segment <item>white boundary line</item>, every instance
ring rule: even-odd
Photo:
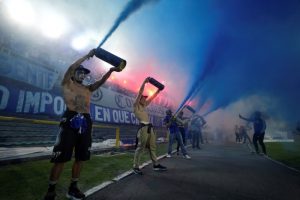
[[[103,183],[88,190],[84,193],[86,196],[87,197],[97,192],[111,184],[117,182],[126,177],[132,174],[133,174],[133,170],[129,170],[115,177],[110,181],[103,182]],[[140,165],[140,168],[143,168],[152,163],[152,162],[153,161],[149,160]],[[167,156],[167,154],[164,154],[158,157],[157,156],[157,160],[160,160]],[[176,152],[176,150],[174,150],[173,149],[172,154]],[[187,147],[190,147],[192,145],[187,145]]]
[[[86,191],[85,194],[87,197],[104,188],[113,183],[117,182],[126,177],[132,174],[133,174],[133,170],[129,170],[113,178],[112,181],[107,181]],[[143,168],[152,163],[152,162],[153,161],[149,160],[140,165],[140,168]],[[158,157],[157,156],[157,160],[160,160],[166,156],[168,154],[165,154]],[[174,150],[172,153],[175,152]]]
[[[88,196],[89,196],[94,193],[100,190],[113,183],[113,181],[108,181],[104,182],[101,184],[92,188],[85,192],[85,195]]]
[[[283,163],[279,161],[275,160],[270,157],[266,155],[263,155],[263,157],[273,162],[289,169],[298,173],[300,173],[300,171]]]
[[[268,156],[264,156],[265,158],[271,161],[280,165],[289,169],[298,173],[300,173],[300,171],[283,163],[279,161],[273,159]]]

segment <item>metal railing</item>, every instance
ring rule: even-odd
[[[60,122],[58,121],[46,120],[42,120],[25,118],[8,116],[0,116],[0,121],[16,121],[20,122],[36,124],[49,125],[59,125]],[[115,131],[115,138],[116,140],[115,145],[118,149],[120,146],[120,127],[118,126],[105,125],[93,124],[93,128],[103,128],[114,129]],[[9,136],[12,137],[22,137],[17,135],[15,136]],[[42,140],[41,143],[43,143]],[[35,137],[37,137],[36,135]]]

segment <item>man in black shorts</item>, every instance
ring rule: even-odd
[[[68,192],[66,196],[72,199],[84,199],[85,195],[78,189],[77,184],[82,166],[83,162],[90,159],[92,121],[90,115],[90,100],[92,93],[100,87],[109,77],[113,71],[120,71],[119,68],[114,67],[109,70],[101,79],[90,85],[83,85],[82,83],[85,77],[90,71],[81,65],[85,60],[95,56],[95,48],[86,55],[79,59],[69,67],[64,76],[62,83],[63,94],[64,100],[67,106],[67,109],[63,115],[60,125],[60,132],[57,137],[53,150],[51,161],[54,164],[50,172],[49,185],[48,191],[43,200],[54,200],[56,195],[55,188],[57,182],[63,169],[65,162],[70,161],[74,149],[75,155],[75,160],[72,169],[72,177]]]

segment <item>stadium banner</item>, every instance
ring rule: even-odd
[[[135,99],[135,98],[128,96],[124,94],[113,91],[106,88],[100,88],[94,92],[91,98],[91,102],[96,105],[105,106],[111,108],[129,111],[129,112],[133,111],[133,106]],[[167,107],[158,105],[154,102],[148,106],[147,109],[150,115],[155,115],[163,117],[165,115],[165,111]]]
[[[44,90],[28,85],[26,87],[20,83],[13,81],[14,84],[3,83],[0,80],[0,113],[21,114],[38,114],[52,116],[61,116],[66,108],[62,94],[57,91],[50,91]],[[93,95],[90,111],[93,120],[100,122],[107,123],[139,124],[132,111],[133,107],[134,98],[110,90],[105,88],[98,89]],[[165,108],[153,105],[149,107],[150,119],[155,126],[161,126],[163,115]]]
[[[46,68],[41,66],[41,64],[31,61],[31,62],[27,59],[16,54],[1,46],[0,51],[0,61],[1,65],[0,70],[0,76],[6,77],[16,81],[31,85],[44,90],[51,90],[58,79],[59,72],[54,70],[50,70]]]

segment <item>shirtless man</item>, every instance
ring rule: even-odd
[[[146,146],[149,148],[150,155],[153,165],[153,170],[158,171],[165,171],[167,168],[157,163],[156,150],[156,135],[154,131],[153,130],[153,126],[150,122],[148,114],[146,110],[146,108],[151,102],[158,94],[160,92],[159,88],[148,100],[147,96],[143,96],[143,92],[144,90],[145,84],[149,82],[149,78],[146,78],[143,83],[139,91],[138,95],[134,104],[134,113],[137,119],[139,120],[140,124],[139,129],[137,135],[138,142],[134,157],[133,170],[135,174],[143,175],[141,174],[143,174],[139,167],[140,158]]]
[[[48,192],[44,198],[44,200],[54,200],[56,195],[55,188],[57,182],[64,167],[64,163],[71,160],[73,149],[75,153],[75,160],[72,169],[72,176],[70,186],[66,197],[73,199],[84,199],[85,195],[78,189],[77,184],[82,166],[83,162],[90,159],[90,152],[92,137],[91,139],[92,125],[92,121],[90,115],[90,100],[92,93],[100,87],[109,77],[113,71],[120,71],[118,68],[114,67],[109,70],[101,79],[90,85],[83,85],[82,83],[85,77],[90,71],[81,65],[84,61],[94,56],[96,51],[93,49],[86,55],[79,59],[70,66],[66,72],[62,81],[63,96],[68,109],[64,113],[60,125],[60,132],[57,137],[53,150],[51,162],[54,163],[50,173]]]

